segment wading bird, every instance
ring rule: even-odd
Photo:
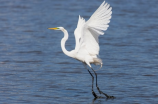
[[[85,21],[85,19],[79,16],[77,27],[74,32],[76,43],[75,49],[71,51],[67,51],[65,48],[65,42],[66,42],[68,38],[68,34],[67,30],[62,27],[49,28],[47,29],[60,30],[64,33],[64,36],[61,41],[61,47],[63,52],[68,56],[78,60],[82,62],[89,73],[92,77],[92,93],[95,98],[99,98],[101,96],[99,96],[95,93],[93,89],[94,77],[93,75],[87,67],[87,64],[94,73],[96,77],[96,86],[99,93],[104,95],[108,98],[115,98],[112,96],[110,96],[102,92],[99,88],[97,82],[97,74],[93,68],[92,69],[91,64],[100,65],[101,65],[102,68],[102,60],[98,57],[99,53],[99,42],[98,38],[100,35],[104,35],[104,31],[109,27],[108,23],[110,22],[112,11],[112,9],[109,4],[104,1],[99,7],[93,14],[88,21]]]

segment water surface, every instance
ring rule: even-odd
[[[62,0],[58,1],[50,0],[45,1],[39,0],[1,0],[0,3],[0,68],[0,102],[3,104],[105,104],[109,103],[116,104],[156,104],[158,101],[158,48],[158,15],[157,13],[158,9],[158,0],[147,1],[149,0],[134,0],[130,1],[124,0],[119,1],[115,0],[106,0],[113,8],[113,12],[110,26],[103,36],[100,37],[100,56],[103,61],[103,68],[97,72],[98,74],[98,81],[100,88],[102,91],[114,96],[117,98],[112,100],[100,99],[93,101],[93,97],[91,93],[91,77],[88,72],[80,62],[64,55],[60,47],[60,41],[63,36],[62,32],[49,30],[46,28],[61,26],[68,30],[70,36],[66,44],[67,51],[75,48],[74,34],[73,34],[77,24],[78,16],[79,15],[83,16],[87,21],[91,15],[103,1],[101,0],[82,1],[74,0]],[[96,69],[99,67],[93,67]]]

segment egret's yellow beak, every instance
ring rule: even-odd
[[[59,28],[56,27],[54,28],[49,28],[47,29],[57,30]]]

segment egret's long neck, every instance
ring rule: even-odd
[[[65,44],[68,38],[68,34],[67,30],[63,29],[62,32],[63,30],[64,36],[61,41],[61,46],[62,50],[64,53],[65,54],[70,57],[72,57],[72,56],[71,52],[66,50],[65,48]]]

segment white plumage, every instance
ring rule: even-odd
[[[86,23],[85,19],[79,16],[77,27],[74,32],[76,43],[75,49],[71,51],[67,51],[65,48],[65,42],[67,41],[68,37],[68,32],[63,27],[49,28],[50,29],[63,31],[64,35],[64,36],[61,41],[61,46],[62,50],[66,55],[76,59],[82,62],[85,66],[87,65],[92,69],[96,76],[96,86],[100,94],[104,94],[107,98],[114,98],[113,96],[109,96],[101,91],[100,90],[97,84],[97,75],[91,66],[91,63],[97,65],[101,65],[102,68],[102,61],[99,57],[98,59],[99,51],[99,41],[98,37],[101,35],[103,35],[105,30],[109,27],[108,23],[110,22],[112,11],[112,9],[109,4],[105,3],[105,0],[93,14],[87,22]],[[92,93],[95,98],[97,98],[98,97],[93,90],[93,86],[94,78],[93,76],[87,67],[86,68],[92,77]]]
[[[104,33],[103,31],[107,30],[108,26],[109,27],[108,23],[110,22],[112,11],[111,11],[112,9],[109,4],[105,4],[105,0],[100,6],[93,14],[87,22],[85,22],[85,20],[79,16],[78,24],[76,29],[75,32],[76,45],[75,49],[77,52],[76,58],[80,59],[82,61],[83,61],[91,67],[91,65],[89,63],[93,63],[96,64],[97,55],[99,55],[99,41],[98,39],[99,35],[103,35]],[[99,58],[98,60],[101,65],[102,63],[100,59]],[[82,56],[83,57],[85,57],[85,59],[82,58],[82,60],[81,59],[81,54]],[[88,62],[88,58],[87,60],[86,57],[89,58],[89,62]],[[89,57],[90,55],[91,57],[91,58]],[[86,55],[88,54],[89,56]],[[98,62],[97,63],[98,65]]]
[[[91,67],[91,63],[102,66],[102,60],[99,58],[98,57],[100,48],[99,47],[99,41],[98,37],[101,35],[103,35],[105,30],[109,27],[108,23],[110,22],[112,11],[112,9],[109,4],[105,3],[105,0],[93,14],[87,22],[85,22],[85,19],[79,16],[77,27],[74,32],[76,43],[75,49],[71,51],[67,51],[65,48],[65,43],[68,38],[68,34],[67,30],[66,30],[62,27],[53,28],[49,28],[49,29],[60,30],[64,32],[64,37],[61,41],[61,47],[64,53],[67,55],[80,61],[87,64],[90,68]]]

